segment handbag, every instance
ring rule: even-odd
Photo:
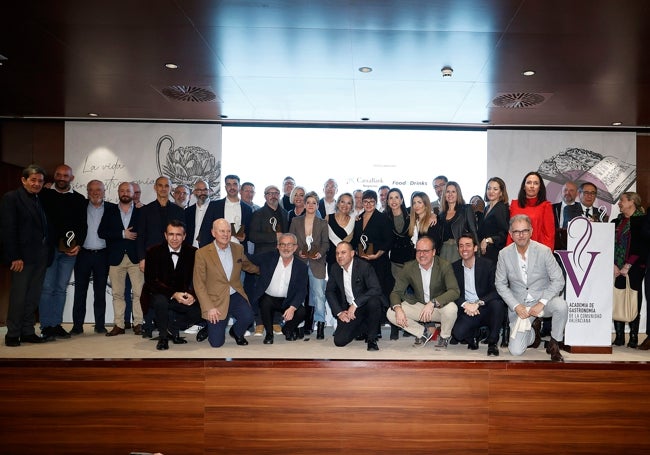
[[[626,285],[625,289],[613,288],[613,307],[612,318],[614,321],[627,322],[633,321],[638,315],[638,306],[637,302],[638,296],[638,292],[630,287],[630,283],[629,276],[626,276]]]

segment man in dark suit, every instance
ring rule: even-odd
[[[280,236],[276,251],[251,256],[250,260],[259,267],[260,273],[251,302],[258,301],[265,332],[264,344],[273,344],[273,312],[281,312],[284,322],[283,332],[287,341],[295,341],[298,337],[298,325],[304,321],[306,312],[304,306],[304,302],[307,294],[308,272],[307,265],[303,262],[295,259],[294,254],[297,248],[297,240],[294,234],[286,233]]]
[[[367,334],[367,351],[378,351],[377,336],[380,332],[380,325],[384,296],[379,282],[373,268],[367,261],[354,258],[355,252],[350,243],[343,241],[336,246],[336,257],[337,265],[331,264],[326,290],[326,297],[332,312],[338,319],[337,327],[334,333],[334,342],[336,346],[344,346],[360,335]]]
[[[215,205],[209,198],[210,188],[208,182],[201,180],[197,180],[194,185],[193,193],[197,202],[186,209],[185,214],[187,230],[186,243],[195,247],[200,248],[210,243],[214,240],[211,232],[213,221],[217,219]]]
[[[3,262],[11,267],[11,283],[7,321],[7,332],[4,345],[12,347],[20,346],[21,342],[34,343],[42,343],[45,339],[35,334],[35,312],[38,306],[46,268],[51,260],[53,251],[50,247],[47,220],[38,196],[43,187],[46,172],[37,165],[30,165],[22,171],[21,187],[4,195],[0,207],[1,239],[4,253]]]
[[[106,240],[108,249],[109,275],[111,283],[114,313],[114,328],[105,336],[115,336],[125,333],[125,320],[124,315],[126,304],[124,295],[126,275],[128,275],[132,284],[133,302],[134,334],[142,334],[142,327],[143,317],[140,298],[144,280],[143,272],[139,269],[136,240],[140,231],[140,209],[136,209],[133,199],[133,185],[128,182],[122,182],[118,188],[119,204],[105,207],[98,231],[99,237]]]
[[[433,321],[441,323],[441,332],[436,344],[437,348],[446,349],[451,338],[452,329],[457,317],[457,307],[454,301],[461,295],[450,263],[435,254],[435,243],[433,239],[425,236],[419,239],[416,244],[416,260],[405,263],[396,280],[394,288],[390,295],[391,308],[387,312],[387,318],[391,323],[404,329],[416,337],[415,346],[424,346],[432,337],[432,333],[421,323],[429,323]],[[406,292],[408,288],[412,289],[413,293]]]
[[[159,333],[156,349],[165,350],[169,349],[168,339],[171,337],[173,344],[183,344],[187,341],[179,336],[179,331],[197,323],[201,322],[201,310],[192,286],[192,280],[196,247],[184,244],[185,237],[185,224],[178,220],[171,220],[167,226],[165,234],[166,242],[152,247],[147,252],[146,260],[148,265],[145,270],[145,278],[141,299],[144,308],[151,306],[155,313],[155,318]],[[170,324],[169,317],[170,311],[174,315]]]
[[[458,340],[463,340],[467,342],[468,348],[474,350],[478,349],[477,333],[480,327],[487,326],[489,331],[487,339],[488,345],[487,356],[499,356],[499,351],[497,346],[500,328],[504,318],[505,304],[497,292],[495,286],[495,278],[496,264],[488,259],[476,256],[478,247],[473,236],[469,234],[463,234],[457,240],[458,248],[461,259],[452,264],[455,276],[459,286],[460,295],[456,302],[458,308],[458,316],[452,331],[452,336]]]
[[[288,216],[287,211],[279,205],[280,190],[274,185],[268,185],[264,191],[265,202],[264,206],[254,212],[251,221],[249,236],[249,240],[254,243],[254,250],[257,254],[269,251],[274,251],[277,247],[277,240],[280,234],[289,230],[288,225]]]
[[[562,201],[552,205],[552,210],[554,215],[555,229],[556,234],[555,241],[555,249],[565,250],[567,246],[567,227],[569,222],[573,219],[582,215],[581,205],[575,201],[578,194],[577,186],[574,182],[566,181],[562,188]]]
[[[598,195],[598,190],[595,184],[588,182],[584,182],[579,185],[578,191],[580,204],[579,204],[582,211],[582,215],[586,217],[593,222],[608,222],[608,216],[605,208],[600,208],[594,205]]]
[[[227,175],[224,180],[227,196],[214,202],[215,212],[216,219],[223,218],[229,222],[233,231],[231,241],[238,242],[243,245],[247,252],[247,240],[253,211],[249,206],[240,200],[239,195],[240,178],[236,175]]]

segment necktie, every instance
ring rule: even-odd
[[[589,218],[590,216],[590,209],[588,206],[585,210],[585,217]]]

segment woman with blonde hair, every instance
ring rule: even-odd
[[[457,240],[464,234],[469,233],[477,241],[477,234],[476,219],[471,205],[465,203],[460,186],[457,182],[449,181],[445,187],[441,204],[441,210],[438,216],[436,227],[436,238],[437,254],[451,263],[461,259],[458,251]]]

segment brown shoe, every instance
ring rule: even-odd
[[[553,338],[551,336],[551,338],[547,345],[546,352],[551,355],[551,360],[554,362],[562,362],[564,361],[563,357],[560,353],[560,350],[558,342]]]
[[[133,331],[135,335],[142,335],[143,333],[143,331],[142,324],[137,324],[133,327]]]
[[[642,350],[650,350],[650,335],[648,336],[647,336],[643,343],[640,344],[637,349]]]
[[[121,328],[117,326],[114,326],[110,332],[106,333],[106,336],[109,337],[120,335],[125,333],[125,329]]]
[[[532,344],[527,347],[530,348],[537,349],[539,346],[541,342],[541,336],[540,334],[542,322],[541,318],[536,318],[532,324],[532,329],[534,330],[535,334],[535,338]]]

